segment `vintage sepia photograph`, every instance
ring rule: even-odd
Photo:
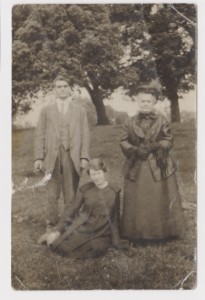
[[[197,5],[189,3],[143,3],[104,3],[81,4],[17,4],[12,7],[12,180],[11,286],[15,291],[92,290],[194,290],[197,286],[197,194],[196,171],[197,45]]]

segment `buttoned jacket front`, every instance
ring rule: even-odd
[[[128,120],[123,127],[123,130],[120,141],[120,145],[123,153],[125,155],[126,159],[124,166],[124,175],[126,176],[127,172],[132,168],[135,158],[135,152],[137,148],[140,144],[162,142],[163,140],[163,144],[167,149],[171,149],[173,145],[173,140],[169,124],[166,118],[162,115],[157,113],[153,113],[153,122],[150,128],[145,135],[143,129],[140,125],[140,120],[137,115],[129,119]],[[150,153],[148,160],[149,165],[153,176],[156,181],[162,180],[161,171],[156,162],[156,158],[154,154]],[[167,160],[166,177],[172,174],[176,169],[176,167],[170,155],[168,155]]]
[[[46,106],[42,109],[35,133],[34,156],[34,160],[41,159],[43,160],[43,170],[46,172],[52,172],[54,168],[55,162],[58,154],[59,148],[61,142],[60,137],[60,115],[58,111],[57,103],[53,103]],[[71,158],[74,164],[76,170],[79,176],[81,172],[80,165],[80,159],[83,158],[89,160],[89,144],[90,140],[89,133],[89,128],[86,113],[84,109],[72,101],[69,105],[69,108],[66,113],[65,118],[65,125],[68,131],[70,149],[69,149]]]

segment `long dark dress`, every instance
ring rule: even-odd
[[[61,232],[61,236],[53,243],[52,249],[60,254],[75,258],[86,258],[97,257],[105,253],[108,248],[112,246],[119,246],[120,241],[119,237],[118,226],[119,202],[119,194],[120,190],[110,184],[102,189],[97,188],[93,183],[88,183],[81,187],[77,195],[77,198],[72,207],[68,208],[65,212],[61,222],[57,225],[57,230]]]
[[[131,240],[148,239],[162,239],[170,237],[181,237],[184,232],[184,221],[180,197],[176,177],[176,166],[169,153],[172,146],[172,137],[169,125],[165,117],[155,112],[153,112],[148,115],[139,114],[128,120],[124,126],[120,144],[123,152],[126,157],[124,168],[124,190],[123,209],[121,229],[123,237]],[[142,145],[157,145],[164,149],[166,153],[165,159],[166,167],[162,169],[157,162],[157,153],[156,149],[150,152],[147,159],[140,159],[137,154],[137,150]]]

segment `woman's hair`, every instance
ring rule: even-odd
[[[149,94],[153,95],[156,99],[157,101],[158,99],[158,91],[157,93],[156,89],[141,88],[137,89],[137,90],[135,94],[136,96],[141,93]]]
[[[87,172],[90,176],[90,169],[97,170],[95,171],[99,170],[103,170],[101,171],[106,172],[107,170],[107,169],[106,165],[102,159],[98,158],[95,158],[90,160],[87,169],[88,167]]]

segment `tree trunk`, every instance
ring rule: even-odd
[[[171,104],[171,121],[174,122],[180,122],[180,112],[179,108],[178,95],[176,91],[170,91],[168,94],[168,99],[170,100]]]
[[[105,106],[104,107],[102,92],[97,88],[93,89],[93,91],[90,87],[86,87],[91,97],[91,99],[95,107],[97,115],[97,125],[109,125],[110,123],[110,121],[106,113]]]
[[[92,99],[94,105],[96,109],[97,117],[97,125],[106,125],[110,124],[110,121],[106,113],[105,107],[103,101],[103,99],[99,99],[98,97],[98,101],[95,101],[95,103]]]

